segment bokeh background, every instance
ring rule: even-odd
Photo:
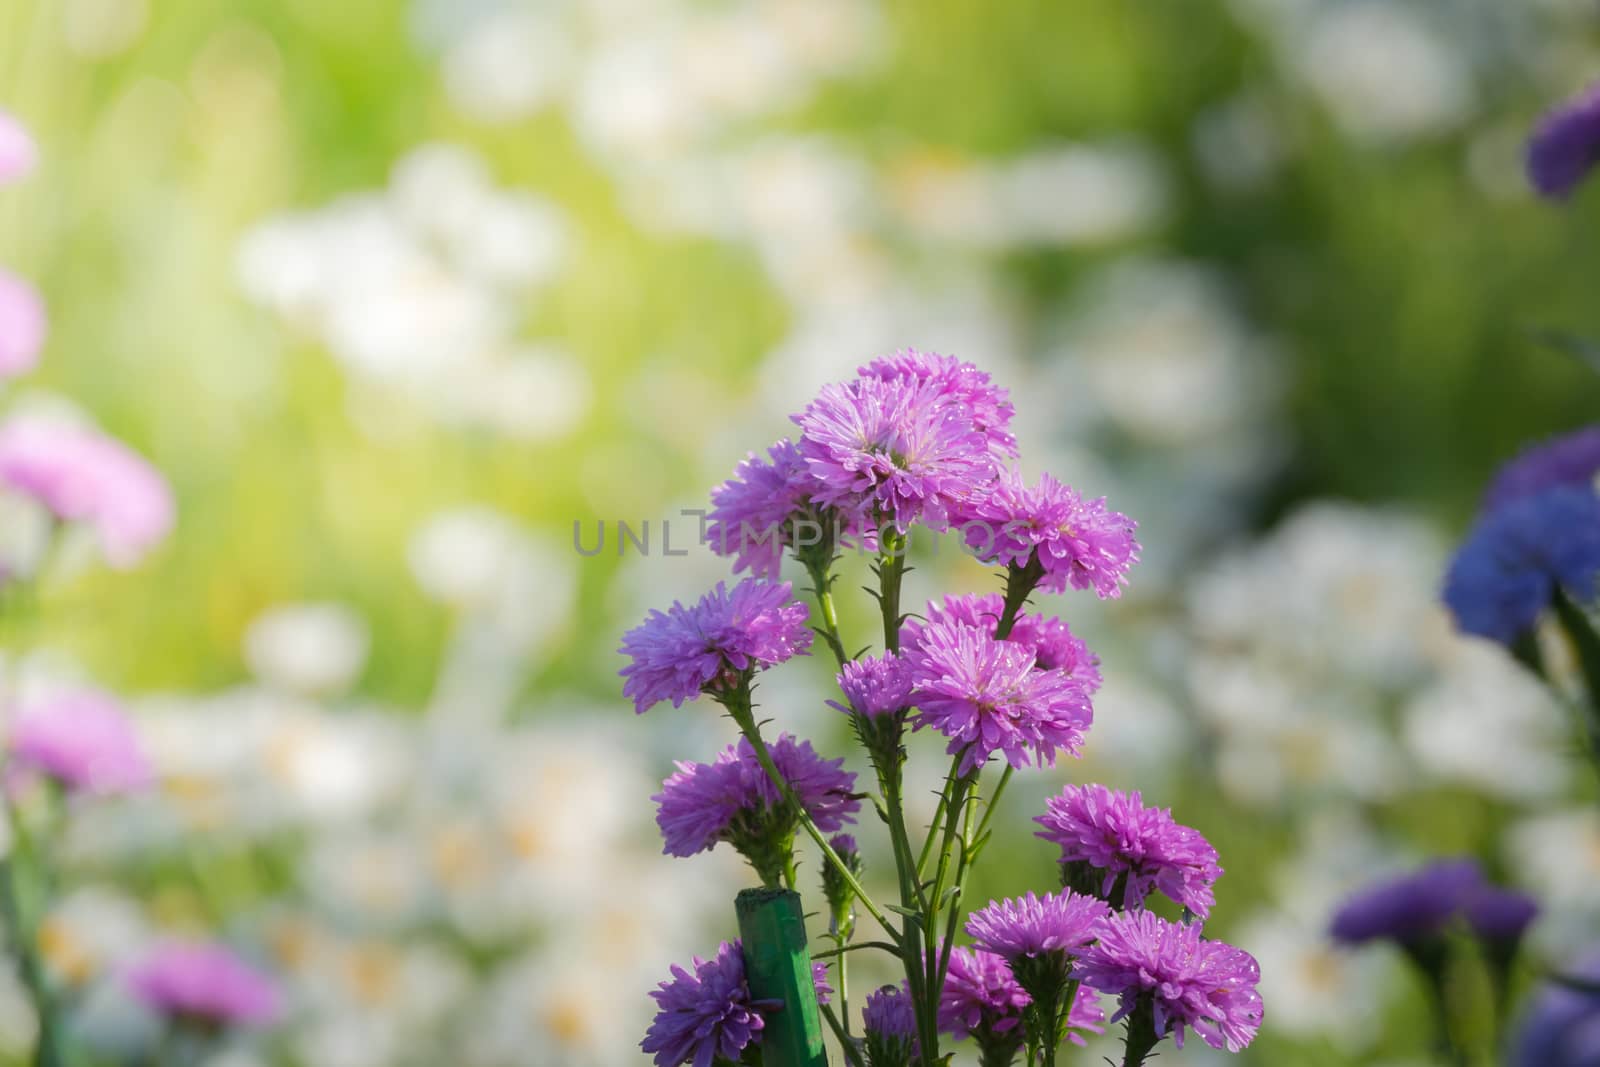
[[[1526,442],[1594,417],[1600,376],[1543,336],[1600,334],[1598,193],[1563,208],[1535,201],[1520,171],[1523,140],[1541,110],[1600,71],[1600,9],[1579,0],[1099,0],[1000,4],[955,0],[2,0],[0,102],[33,128],[44,158],[32,181],[0,197],[0,260],[46,294],[54,328],[40,373],[9,389],[6,406],[74,404],[150,457],[176,486],[179,530],[134,574],[69,566],[7,642],[23,686],[86,678],[126,696],[162,774],[159,793],[80,812],[62,846],[73,886],[44,931],[49,961],[75,988],[78,1030],[112,1064],[149,1037],[112,978],[117,959],[164,930],[217,929],[284,978],[293,1004],[287,1025],[224,1051],[227,1066],[631,1064],[667,963],[716,948],[746,876],[732,857],[661,858],[648,798],[676,758],[708,759],[732,734],[706,706],[634,716],[618,692],[616,638],[650,607],[698,595],[726,570],[704,550],[663,557],[660,521],[684,544],[710,486],[779,435],[819,384],[907,344],[973,359],[1013,390],[1027,471],[1048,470],[1137,518],[1146,555],[1121,601],[1049,603],[1091,638],[1107,674],[1086,759],[1018,782],[1006,848],[991,850],[981,892],[1049,885],[1053,856],[1025,821],[1066,778],[1139,788],[1214,840],[1227,870],[1211,929],[1261,958],[1267,1025],[1241,1064],[1425,1064],[1422,994],[1391,957],[1331,950],[1323,937],[1329,907],[1353,884],[1426,855],[1467,851],[1546,902],[1535,944],[1549,954],[1600,929],[1600,817],[1561,708],[1500,656],[1454,636],[1435,601],[1443,564],[1493,466]],[[818,664],[773,676],[767,705],[781,725],[846,751]],[[910,578],[910,600],[991,582],[949,547]],[[0,975],[0,1063],[28,1048],[33,1025],[13,976]],[[653,554],[616,554],[616,521],[654,527]],[[846,629],[870,634],[870,602],[846,600]],[[591,559],[572,546],[603,521],[611,540]],[[1162,1063],[1221,1061],[1197,1042]]]

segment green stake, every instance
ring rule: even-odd
[[[780,1002],[784,1007],[767,1015],[761,1038],[763,1067],[828,1067],[800,897],[794,891],[773,889],[747,889],[737,894],[736,908],[748,983],[753,999]]]

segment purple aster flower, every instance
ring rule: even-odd
[[[1108,508],[1104,498],[1085,500],[1077,491],[1043,474],[1037,487],[1026,487],[1016,470],[1009,470],[961,516],[964,538],[982,559],[1021,569],[1035,563],[1043,573],[1039,586],[1049,592],[1064,592],[1068,585],[1078,589],[1093,588],[1101,599],[1119,596],[1129,568],[1139,559],[1140,547],[1135,537],[1136,522]]]
[[[1015,642],[995,640],[987,630],[950,622],[927,625],[921,632],[918,646],[905,656],[913,674],[917,707],[916,728],[933,727],[950,739],[949,753],[964,753],[958,771],[964,775],[1000,752],[1012,767],[1022,768],[1031,762],[1053,767],[1058,749],[1077,756],[1093,714],[1089,696],[1080,683],[1063,670],[1035,670],[1035,652]]]
[[[906,1067],[917,1054],[916,1023],[911,998],[903,986],[884,985],[868,995],[863,1010],[863,1023],[869,1067]]]
[[[1076,955],[1097,936],[1099,925],[1110,913],[1108,906],[1098,899],[1064,890],[1038,897],[1031,892],[1022,897],[993,902],[969,915],[965,925],[966,932],[973,938],[977,949],[993,953],[1014,964],[1022,958],[1055,954]]]
[[[1469,926],[1478,937],[1490,945],[1516,947],[1539,913],[1539,904],[1527,894],[1490,885],[1483,885],[1468,895],[1465,905],[1465,913]]]
[[[1541,443],[1524,451],[1500,468],[1485,495],[1482,510],[1491,512],[1514,501],[1537,495],[1548,489],[1563,486],[1593,489],[1597,473],[1600,473],[1600,425],[1586,427]]]
[[[1222,874],[1215,850],[1198,831],[1175,822],[1169,809],[1145,807],[1139,792],[1126,793],[1098,785],[1069,785],[1047,801],[1045,814],[1034,819],[1044,828],[1035,835],[1060,845],[1063,866],[1082,864],[1101,872],[1093,880],[1095,894],[1108,899],[1120,880],[1124,887],[1121,899],[1109,901],[1120,909],[1138,907],[1154,888],[1204,918],[1215,902],[1211,886]]]
[[[127,975],[128,986],[136,998],[149,1007],[173,1019],[209,1026],[229,1025],[256,1026],[271,1024],[283,1011],[282,995],[276,983],[222,944],[207,942],[172,942],[154,948],[132,966]]]
[[[1509,1062],[1512,1067],[1600,1067],[1600,993],[1549,980],[1540,986],[1529,999],[1512,1041]],[[1600,983],[1600,951],[1591,950],[1574,966],[1565,968],[1561,973],[1587,983]]]
[[[712,507],[705,530],[705,539],[715,554],[735,557],[734,572],[748,569],[753,576],[777,580],[785,548],[823,547],[831,556],[835,543],[859,543],[868,548],[876,548],[875,532],[848,522],[848,518],[813,506],[812,498],[821,489],[796,445],[786,438],[770,447],[766,460],[752,452],[736,469],[732,478],[711,491]]]
[[[710,1067],[718,1057],[737,1064],[745,1047],[758,1040],[765,1023],[756,1005],[752,1002],[745,976],[744,962],[738,942],[724,942],[711,960],[692,959],[693,972],[675,964],[671,969],[672,980],[661,983],[651,994],[659,1009],[640,1046],[643,1052],[654,1054],[655,1067]]]
[[[880,657],[867,657],[846,662],[835,678],[846,698],[847,704],[829,701],[830,706],[846,713],[874,719],[906,710],[912,703],[912,675],[906,661],[890,652]]]
[[[1475,861],[1467,859],[1437,861],[1411,873],[1377,883],[1348,898],[1334,914],[1329,933],[1337,941],[1350,945],[1388,938],[1404,945],[1418,943],[1441,933],[1461,913],[1469,899],[1484,888],[1483,874]]]
[[[21,415],[0,426],[0,482],[36,500],[62,522],[84,521],[96,529],[106,561],[117,567],[130,566],[170,531],[175,514],[170,488],[158,472],[124,445],[92,428],[52,418]]]
[[[47,319],[43,302],[36,290],[26,282],[0,270],[0,378],[10,378],[27,372],[35,368],[47,331]]]
[[[1012,1047],[1021,1040],[1020,1026],[1024,1012],[1031,999],[1016,980],[1004,957],[988,951],[957,947],[952,950],[945,983],[940,996],[938,1022],[940,1030],[959,1039],[972,1035],[982,1044],[1001,1040]]]
[[[1062,619],[1037,614],[1019,613],[1006,640],[1034,650],[1036,669],[1063,669],[1091,695],[1102,683],[1098,658]],[[925,620],[909,617],[902,625],[900,639],[903,654],[921,646],[927,625],[951,621],[994,632],[1004,612],[1004,598],[999,594],[948,594],[940,601],[928,601]]]
[[[1511,502],[1480,519],[1451,562],[1442,594],[1461,631],[1510,645],[1531,628],[1551,602],[1558,586],[1563,587],[1580,603],[1593,602],[1600,568],[1600,498],[1590,489],[1559,487]]]
[[[813,984],[818,1004],[824,1006],[829,1004],[833,991],[827,980],[828,974],[828,965],[824,962],[813,962],[812,967]]]
[[[891,356],[877,358],[860,369],[860,376],[888,381],[907,381],[935,384],[943,395],[957,402],[967,410],[975,428],[987,438],[992,454],[1002,458],[1017,456],[1017,442],[1009,427],[1015,411],[1006,390],[994,385],[989,375],[970,362],[963,362],[955,357],[923,352],[907,348]]]
[[[11,726],[9,748],[14,764],[20,771],[46,775],[74,794],[99,794],[130,791],[147,786],[153,774],[131,724],[117,701],[107,694],[90,688],[55,692],[25,703]]]
[[[790,584],[743,579],[730,591],[723,582],[689,608],[676,601],[665,613],[654,609],[644,623],[624,634],[620,651],[633,661],[618,673],[625,679],[624,694],[634,700],[637,713],[642,713],[660,701],[671,699],[675,707],[705,691],[717,692],[745,671],[767,668],[809,651],[813,634],[806,624],[807,607],[792,600]]]
[[[0,185],[10,184],[24,177],[33,170],[37,162],[37,146],[27,129],[13,115],[0,110]]]
[[[1543,120],[1530,140],[1527,151],[1527,169],[1531,183],[1543,197],[1559,200],[1567,198],[1600,160],[1600,83],[1596,83],[1549,113]]]
[[[1172,923],[1148,911],[1138,910],[1110,915],[1099,927],[1098,941],[1079,958],[1075,973],[1089,987],[1120,998],[1119,1011],[1110,1019],[1113,1023],[1130,1014],[1144,1001],[1149,1004],[1157,1038],[1172,1033],[1177,1047],[1182,1048],[1185,1028],[1192,1028],[1210,1047],[1237,1052],[1252,1042],[1262,1021],[1263,1005],[1257,989],[1260,968],[1251,954],[1223,942],[1203,939],[1198,924]]]
[[[658,804],[657,822],[664,838],[666,854],[686,857],[705,851],[724,840],[741,845],[740,832],[766,830],[765,821],[781,807],[778,791],[758,761],[747,739],[723,749],[712,763],[678,762],[678,771],[665,780],[662,792],[650,798]],[[768,746],[773,761],[819,829],[831,833],[854,821],[860,802],[852,794],[856,775],[842,769],[843,759],[827,760],[815,752],[810,743],[784,734]]]
[[[961,508],[994,479],[997,468],[984,435],[974,427],[969,409],[951,399],[937,383],[859,378],[850,382],[828,384],[795,420],[802,429],[800,450],[818,484],[813,502],[837,509],[865,529],[887,521],[903,532],[918,521],[937,531],[948,528],[951,514]]]
[[[1100,1002],[1099,994],[1092,988],[1083,984],[1077,991],[1068,1014],[1068,1040],[1081,1047],[1087,1045],[1083,1033],[1104,1034],[1106,1017]]]

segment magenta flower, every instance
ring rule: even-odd
[[[25,703],[11,726],[9,745],[11,759],[20,771],[47,776],[73,794],[104,794],[136,790],[148,785],[153,773],[129,721],[118,702],[107,694],[90,688],[57,692]]]
[[[678,771],[666,780],[660,793],[650,798],[657,803],[657,822],[665,840],[665,854],[686,857],[708,850],[723,840],[742,846],[744,833],[765,834],[769,815],[780,808],[780,794],[757,760],[749,741],[743,740],[726,748],[710,763],[678,762]],[[776,767],[821,831],[832,833],[853,821],[861,803],[852,794],[856,775],[843,769],[843,759],[827,760],[815,752],[810,743],[784,733],[768,747]]]
[[[15,377],[35,368],[47,333],[47,320],[43,302],[35,289],[26,282],[0,270],[0,379]]]
[[[1120,998],[1119,1011],[1110,1019],[1113,1023],[1126,1016],[1147,998],[1151,1006],[1156,1036],[1171,1034],[1181,1049],[1186,1027],[1191,1028],[1211,1047],[1236,1052],[1247,1046],[1258,1032],[1264,1008],[1257,987],[1260,976],[1259,966],[1250,954],[1223,942],[1203,939],[1198,924],[1172,923],[1148,911],[1138,910],[1111,915],[1099,926],[1098,941],[1079,958],[1075,973],[1087,986]]]
[[[0,480],[16,491],[34,498],[62,522],[84,522],[95,528],[106,560],[115,567],[129,567],[170,532],[174,519],[174,505],[170,489],[157,471],[124,445],[92,428],[51,418],[21,415],[0,426]]]
[[[856,714],[872,719],[906,710],[912,705],[912,672],[905,661],[891,652],[879,657],[867,657],[846,662],[835,678],[847,700],[847,704],[829,701],[830,705],[848,714]]]
[[[712,508],[705,530],[705,539],[715,554],[734,557],[734,573],[748,569],[753,576],[776,580],[779,576],[784,548],[829,544],[864,532],[854,528],[825,529],[823,524],[843,524],[839,517],[819,511],[810,500],[820,489],[795,443],[785,439],[769,447],[767,460],[752,452],[738,465],[732,478],[711,491]],[[870,531],[865,532],[867,542],[876,543]]]
[[[276,983],[222,944],[205,942],[172,942],[157,947],[132,966],[126,978],[133,995],[148,1007],[176,1020],[209,1026],[265,1026],[279,1019],[283,1009],[282,995]]]
[[[1106,1017],[1100,1004],[1099,995],[1093,988],[1083,985],[1078,988],[1068,1014],[1068,1040],[1081,1047],[1086,1046],[1086,1041],[1082,1033],[1104,1034]]]
[[[1063,669],[1091,695],[1102,685],[1098,658],[1062,619],[1037,614],[1019,613],[1006,640],[1035,651],[1035,669]],[[951,621],[994,632],[1003,614],[1004,600],[1000,594],[948,594],[940,601],[928,601],[925,621],[909,617],[902,626],[900,636],[902,651],[906,653],[921,645],[926,625]]]
[[[815,994],[819,1005],[829,1005],[833,990],[827,981],[828,965],[824,962],[813,962],[812,967],[812,977]]]
[[[1119,879],[1124,882],[1123,896],[1109,902],[1119,909],[1139,907],[1152,889],[1157,889],[1203,918],[1215,902],[1211,886],[1222,874],[1215,850],[1199,832],[1175,822],[1169,809],[1144,807],[1139,792],[1125,793],[1097,785],[1069,785],[1047,801],[1047,813],[1034,819],[1045,829],[1035,834],[1060,846],[1062,865],[1084,864],[1103,873],[1095,892],[1108,899]]]
[[[987,439],[991,453],[1001,458],[1016,457],[1018,444],[1009,427],[1015,411],[1006,390],[994,385],[989,375],[970,362],[964,362],[952,356],[921,352],[907,348],[891,356],[877,358],[859,370],[860,376],[882,380],[934,384],[941,394],[965,408],[974,426]]]
[[[965,927],[978,949],[996,954],[1013,963],[1023,958],[1060,954],[1075,956],[1096,937],[1100,922],[1111,912],[1103,901],[1066,890],[1037,897],[1031,891],[1024,896],[993,902],[969,915]]]
[[[659,1008],[640,1046],[642,1051],[653,1054],[654,1067],[711,1067],[717,1059],[738,1063],[745,1047],[758,1040],[765,1023],[756,1005],[751,1001],[739,942],[724,942],[711,960],[693,959],[693,973],[678,965],[671,966],[672,978],[650,993]]]
[[[10,184],[24,177],[33,170],[37,162],[37,146],[29,132],[15,117],[0,109],[0,185]]]
[[[1058,749],[1077,756],[1094,711],[1084,687],[1063,670],[1035,670],[1035,652],[1017,643],[995,640],[988,631],[954,622],[927,625],[920,633],[920,644],[905,656],[912,671],[917,705],[916,728],[932,727],[950,739],[949,754],[964,753],[958,773],[966,774],[999,753],[1016,769],[1032,762],[1053,767]]]
[[[974,427],[970,410],[950,398],[937,383],[859,378],[850,382],[828,384],[795,420],[803,430],[799,449],[818,485],[812,499],[816,503],[837,509],[862,528],[875,528],[881,522],[893,523],[902,532],[918,521],[937,531],[948,528],[951,514],[968,504],[976,493],[995,479],[996,467],[985,436]]]
[[[1013,1035],[1012,1042],[1020,1040],[1020,1032],[1016,1032],[1023,1019],[1024,1010],[1031,1001],[1013,975],[1008,963],[1002,956],[987,951],[958,947],[952,950],[945,983],[940,996],[938,1022],[940,1030],[959,1039],[972,1035],[982,1044],[1003,1035]]]
[[[1063,592],[1069,584],[1076,589],[1093,588],[1101,599],[1119,596],[1129,568],[1139,559],[1140,547],[1135,537],[1136,522],[1108,508],[1104,498],[1085,500],[1077,491],[1043,474],[1037,487],[1026,487],[1015,470],[1009,470],[963,515],[962,528],[966,541],[982,559],[1022,569],[1034,561],[1044,574],[1039,587],[1050,592]]]
[[[723,582],[689,608],[676,601],[666,613],[654,609],[644,623],[624,634],[620,651],[633,661],[618,673],[625,679],[624,694],[634,700],[637,713],[642,713],[660,701],[670,699],[675,707],[705,691],[718,692],[747,670],[764,669],[809,651],[813,634],[806,624],[807,608],[791,599],[791,585],[744,579],[730,591]]]

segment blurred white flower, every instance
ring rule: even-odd
[[[1297,73],[1304,78],[1343,128],[1354,137],[1378,142],[1403,140],[1446,132],[1467,119],[1475,103],[1471,74],[1461,54],[1413,6],[1390,0],[1358,0],[1350,3],[1322,4],[1300,25],[1291,58]]]
[[[507,123],[524,118],[549,103],[564,84],[571,67],[574,43],[560,20],[547,10],[518,9],[499,11],[471,25],[448,49],[443,61],[444,82],[451,101],[463,114],[487,124]]]
[[[1417,765],[1438,779],[1466,784],[1482,792],[1527,802],[1563,793],[1570,775],[1570,721],[1547,688],[1497,647],[1470,639],[1456,639],[1461,647],[1439,677],[1410,701],[1406,708],[1403,736]]]
[[[245,657],[252,671],[266,684],[308,696],[335,694],[347,688],[359,675],[366,660],[369,644],[368,630],[363,620],[346,606],[334,603],[310,603],[278,607],[256,618],[245,634]]]

